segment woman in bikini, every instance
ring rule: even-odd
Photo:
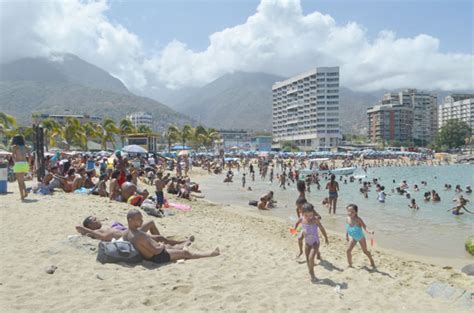
[[[25,138],[21,135],[17,135],[12,138],[13,154],[13,159],[15,163],[13,169],[16,178],[18,182],[20,192],[20,196],[22,201],[27,197],[28,193],[26,190],[25,180],[25,176],[29,171],[29,165],[27,161],[27,151],[25,145]]]
[[[333,174],[331,174],[330,181],[327,183],[326,188],[329,192],[329,214],[331,214],[331,209],[335,215],[336,213],[336,207],[338,195],[339,187],[338,182],[335,181],[336,176]]]
[[[366,226],[362,219],[358,215],[358,209],[357,205],[353,204],[349,204],[347,207],[346,234],[346,240],[348,241],[347,256],[349,267],[352,267],[352,251],[355,246],[359,243],[364,253],[368,258],[372,267],[375,267],[375,264],[370,252],[368,251],[367,247],[367,243],[364,234],[363,230],[373,235],[374,233],[373,231],[369,231]]]

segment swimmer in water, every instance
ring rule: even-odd
[[[452,214],[455,215],[461,215],[465,213],[459,211],[462,209],[469,213],[474,214],[474,213],[465,208],[465,205],[470,201],[466,199],[461,195],[457,201],[457,206],[452,208],[452,209],[447,210],[447,212],[452,211]]]
[[[416,203],[415,199],[411,199],[411,203],[407,206],[410,208],[415,210],[419,210],[419,206]]]

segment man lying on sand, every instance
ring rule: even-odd
[[[145,259],[155,263],[165,263],[182,259],[194,259],[217,256],[221,253],[217,247],[214,251],[207,253],[193,253],[181,248],[171,247],[173,248],[168,247],[163,244],[158,242],[150,235],[143,230],[143,217],[139,210],[133,209],[128,212],[127,217],[129,231],[124,235],[124,239],[129,240]]]
[[[127,227],[117,222],[113,223],[110,228],[102,228],[102,224],[95,216],[88,216],[83,222],[83,226],[76,226],[76,230],[83,235],[96,239],[104,241],[110,241],[114,239],[124,238],[128,230]],[[145,233],[150,232],[150,237],[157,242],[161,242],[174,248],[182,248],[185,246],[189,246],[194,240],[194,236],[191,236],[186,240],[179,241],[173,240],[161,235],[154,222],[155,221],[148,221],[141,226],[140,230]]]

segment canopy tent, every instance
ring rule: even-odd
[[[133,153],[142,154],[148,153],[148,151],[142,147],[137,145],[128,145],[124,147],[123,146],[122,151],[123,151],[127,153]]]
[[[180,145],[176,145],[172,147],[171,150],[175,151],[180,150],[191,150],[191,147]]]

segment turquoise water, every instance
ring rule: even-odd
[[[345,213],[345,206],[350,203],[356,203],[359,207],[359,215],[363,218],[369,229],[375,230],[375,241],[383,247],[431,257],[447,257],[464,258],[472,261],[474,257],[470,256],[464,249],[464,243],[467,237],[474,234],[474,215],[466,213],[460,216],[455,216],[446,211],[455,205],[453,199],[459,196],[453,189],[458,183],[464,189],[466,185],[474,186],[474,165],[450,165],[448,166],[426,166],[369,168],[366,174],[360,168],[355,172],[354,176],[364,176],[363,181],[370,181],[374,178],[379,178],[379,183],[384,186],[387,194],[386,203],[378,203],[375,187],[372,187],[367,200],[359,192],[360,185],[357,181],[345,184],[338,178],[340,189],[336,216],[329,216],[326,208],[321,205],[322,198],[327,197],[327,192],[324,188],[326,181],[321,181],[322,189],[318,191],[314,185],[311,186],[311,193],[307,193],[308,200],[314,204],[323,217],[323,224],[326,228],[344,233]],[[281,217],[293,224],[296,216],[294,204],[298,194],[294,183],[285,190],[279,189],[277,183],[271,184],[267,181],[261,181],[258,176],[255,182],[251,182],[247,174],[247,185],[252,187],[252,192],[241,189],[241,173],[235,173],[234,183],[222,184],[223,175],[204,177],[201,180],[202,189],[208,199],[212,201],[239,206],[247,206],[249,200],[256,200],[262,193],[273,189],[278,205],[276,209],[263,213]],[[391,189],[396,187],[405,179],[410,187],[409,192],[421,209],[417,211],[407,208],[410,200],[395,193],[391,195]],[[440,196],[442,201],[436,203],[423,201],[423,193],[435,189]],[[462,193],[464,197],[470,201],[466,206],[470,211],[474,211],[473,194]],[[444,184],[452,184],[452,190],[444,191]],[[413,184],[418,184],[420,191],[413,191]],[[427,186],[422,186],[420,181],[427,181]]]

